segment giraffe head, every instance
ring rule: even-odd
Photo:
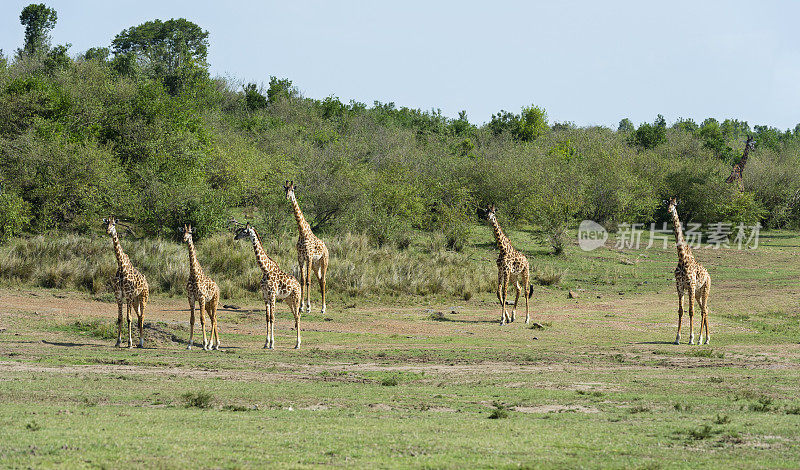
[[[497,207],[493,204],[489,204],[491,205],[488,205],[485,211],[487,220],[491,222],[495,222],[496,220],[496,213]]]
[[[746,143],[746,149],[749,151],[751,151],[755,149],[755,141],[753,137],[749,135],[748,136]]]
[[[291,182],[287,180],[284,185],[284,189],[286,194],[286,197],[288,200],[295,201],[295,190],[296,188],[292,180]]]
[[[192,227],[190,223],[188,226],[185,223],[182,229],[180,229],[180,230],[183,235],[183,241],[186,242],[193,242],[193,236],[196,232]]]
[[[669,199],[668,204],[668,212],[673,215],[677,215],[676,207],[678,203],[677,202],[676,198],[673,197]]]
[[[236,233],[234,239],[239,240],[246,238],[254,239],[255,233],[253,229],[248,222],[245,225],[236,230]]]
[[[116,224],[117,220],[115,217],[111,216],[109,218],[103,219],[103,223],[105,226],[106,233],[109,235],[114,236],[116,235]]]

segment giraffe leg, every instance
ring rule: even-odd
[[[210,302],[209,307],[209,314],[212,320],[212,349],[217,350],[220,348],[219,331],[217,320],[217,311],[218,301],[215,299]]]
[[[700,299],[699,297],[702,318],[701,323],[701,330],[700,343],[703,344],[702,329],[705,328],[705,344],[709,344],[710,340],[710,336],[708,326],[708,301],[710,290],[710,278],[703,287],[700,292]]]
[[[137,321],[139,333],[139,342],[138,347],[143,349],[144,345],[143,327],[144,311],[144,304],[141,298],[138,299],[135,309],[137,314]]]
[[[123,314],[123,305],[121,301],[122,300],[118,300],[118,322],[117,320],[118,330],[117,341],[115,347],[121,347],[122,336]]]
[[[511,322],[515,321],[515,316],[521,289],[520,283],[519,276],[515,279],[515,290],[516,292],[515,297],[515,301],[514,305],[512,309],[511,318]]]
[[[191,350],[193,345],[193,340],[195,321],[195,305],[194,298],[190,295],[188,298],[189,302],[190,312],[190,338],[189,343],[187,347],[188,350]]]
[[[269,300],[265,300],[265,312],[266,334],[266,338],[265,343],[263,349],[270,349],[271,345],[270,344],[270,309]]]
[[[690,326],[690,339],[689,344],[694,345],[693,317],[694,313],[694,307],[696,292],[696,288],[694,283],[692,283],[689,288],[688,297],[689,306],[688,310]]]
[[[143,321],[145,313],[145,309],[148,301],[149,291],[145,290],[141,295],[139,299],[139,316],[140,316],[139,320],[140,340],[140,346],[142,349],[144,345],[143,326]]]
[[[298,260],[300,268],[300,279],[299,279],[301,287],[300,307],[300,312],[303,313],[305,308],[306,282],[306,267],[305,263],[306,261],[305,257],[298,254]]]
[[[128,300],[127,303],[126,318],[128,329],[128,342],[127,347],[132,348],[133,341],[132,340],[132,322],[131,318],[132,300]]]
[[[532,290],[532,288],[529,283],[529,271],[530,270],[526,269],[522,278],[523,285],[524,289],[525,307],[525,311],[526,315],[525,320],[525,324],[528,324],[530,320],[529,313],[529,289]]]
[[[207,350],[211,349],[209,347],[205,326],[205,322],[206,304],[205,299],[204,299],[201,294],[198,300],[199,306],[199,310],[198,308],[200,319],[201,327],[203,338],[203,349],[207,351]]]
[[[310,313],[311,309],[310,293],[311,279],[312,263],[311,257],[309,256],[306,261],[306,267],[305,280],[306,284],[305,288],[306,302],[306,313]]]
[[[684,313],[684,295],[682,290],[678,289],[678,322],[677,333],[675,341],[675,345],[680,344],[680,333],[682,321],[682,317]]]
[[[299,349],[301,342],[299,321],[300,317],[299,311],[296,300],[290,300],[289,306],[292,311],[294,318],[295,322],[296,338],[296,342],[295,349]],[[290,296],[289,299],[291,299],[295,296]]]
[[[267,339],[264,348],[267,349],[274,349],[274,318],[276,303],[276,295],[274,291],[271,291],[267,299],[266,311],[267,323]]]
[[[324,257],[320,259],[317,271],[316,272],[320,287],[322,307],[321,308],[321,314],[326,314],[326,276],[328,264],[328,257]]]
[[[501,306],[501,326],[509,322],[510,318],[508,315],[506,308],[507,292],[508,284],[510,275],[506,272],[500,273],[501,279],[498,292],[498,298],[500,298]]]

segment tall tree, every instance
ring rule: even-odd
[[[20,15],[20,22],[25,28],[25,40],[23,48],[23,52],[27,54],[34,54],[48,51],[50,43],[50,31],[55,27],[57,20],[57,14],[55,10],[46,6],[45,4],[30,4],[23,9]]]
[[[135,57],[137,64],[146,72],[155,77],[161,78],[172,94],[176,94],[188,82],[195,78],[207,75],[208,32],[189,20],[181,18],[164,21],[154,20],[124,30],[117,35],[112,42],[113,51],[116,56],[130,56]]]

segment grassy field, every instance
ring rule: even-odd
[[[164,293],[154,297],[147,311],[145,349],[114,349],[116,306],[101,295],[69,289],[48,289],[18,280],[0,291],[0,467],[42,467],[237,468],[341,466],[372,467],[544,467],[683,468],[701,465],[714,468],[791,468],[800,466],[800,234],[785,232],[763,233],[757,251],[695,249],[696,258],[712,273],[710,346],[689,346],[686,324],[681,345],[674,345],[677,306],[672,273],[677,260],[674,251],[600,249],[587,254],[570,245],[564,257],[549,257],[527,232],[512,232],[514,243],[526,251],[539,272],[563,273],[559,284],[536,287],[531,304],[534,326],[519,321],[500,327],[498,302],[484,285],[467,296],[446,289],[437,295],[335,295],[324,316],[315,311],[302,318],[303,349],[294,351],[289,310],[282,304],[277,312],[276,351],[261,350],[265,338],[263,304],[248,295],[226,301],[220,312],[222,352],[186,351],[188,311],[185,299]],[[478,280],[494,274],[494,256],[485,227],[475,235],[486,242],[457,255],[470,262]]]

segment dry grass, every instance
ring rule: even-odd
[[[495,288],[496,276],[494,263],[476,263],[471,253],[448,250],[433,237],[401,250],[388,244],[377,248],[365,235],[347,233],[325,239],[331,255],[328,283],[329,290],[340,295],[351,296],[450,295],[468,299],[478,292],[491,292]],[[0,249],[0,280],[7,285],[21,284],[49,288],[81,290],[97,296],[109,292],[108,281],[117,267],[109,238],[101,236],[84,236],[71,234],[60,236],[37,236],[27,239],[17,239]],[[219,233],[197,243],[199,261],[204,269],[218,284],[224,299],[256,296],[260,285],[261,273],[255,261],[251,245],[247,242],[234,240],[231,234]],[[147,276],[151,292],[183,297],[188,274],[187,249],[176,242],[153,239],[121,239],[122,245],[135,267]],[[286,271],[298,276],[299,271],[294,243],[296,237],[292,234],[273,238],[262,236],[262,242],[267,253]]]

